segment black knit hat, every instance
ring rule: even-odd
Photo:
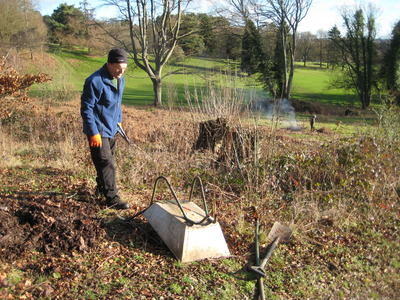
[[[120,48],[115,48],[111,50],[110,51],[108,55],[108,63],[128,63],[127,55],[126,51]]]

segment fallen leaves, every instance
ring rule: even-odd
[[[3,222],[0,228],[0,245],[19,237],[25,243],[19,248],[15,247],[19,254],[9,261],[4,254],[14,248],[3,248],[0,254],[4,263],[0,267],[0,299],[14,299],[17,294],[19,299],[56,298],[128,298],[133,295],[137,297],[162,299],[205,298],[224,298],[234,286],[237,298],[246,299],[251,293],[243,291],[239,285],[252,286],[238,282],[253,279],[243,268],[247,263],[253,264],[254,217],[250,207],[239,211],[235,201],[220,201],[219,210],[224,212],[218,218],[233,257],[225,260],[208,260],[187,264],[178,263],[171,253],[144,218],[139,215],[135,219],[125,218],[109,212],[99,217],[101,208],[93,199],[84,183],[65,180],[69,175],[60,170],[52,169],[17,169],[0,170],[0,178],[4,183],[0,189],[1,196],[0,203],[0,214]],[[337,223],[331,217],[321,219],[317,227],[312,227],[306,232],[297,232],[290,244],[278,246],[266,267],[270,275],[264,283],[269,291],[284,298],[293,295],[294,288],[304,283],[300,278],[306,274],[310,284],[302,288],[303,293],[310,286],[323,288],[327,290],[336,288],[349,294],[354,288],[338,288],[338,280],[364,282],[373,285],[368,276],[370,268],[378,265],[389,252],[397,237],[398,221],[389,226],[377,224],[347,226],[346,230],[337,227]],[[272,221],[261,215],[262,231],[267,232]],[[373,247],[369,242],[374,238],[394,242]],[[394,269],[386,264],[378,271],[391,277]],[[20,218],[8,223],[12,231],[5,232],[4,223],[16,214]],[[143,210],[143,205],[135,204],[130,214]],[[9,275],[18,274],[11,285]],[[263,250],[268,243],[264,240],[260,242]],[[368,228],[381,233],[364,232]],[[52,192],[41,188],[46,184]]]

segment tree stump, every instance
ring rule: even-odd
[[[230,128],[227,124],[227,120],[219,118],[215,120],[211,120],[199,123],[199,136],[194,146],[194,150],[210,150],[218,156],[217,161],[227,163],[243,162],[243,160],[253,156],[258,149],[258,132],[255,130],[239,128]]]
[[[196,143],[193,150],[206,150],[210,149],[213,153],[218,152],[218,150],[221,146],[222,142],[228,131],[227,123],[225,119],[217,118],[216,120],[212,120],[199,123],[199,135]]]

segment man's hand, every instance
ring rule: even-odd
[[[90,146],[93,147],[101,147],[102,145],[102,141],[101,136],[100,134],[96,134],[96,135],[90,137]]]

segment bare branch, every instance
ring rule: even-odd
[[[155,94],[155,105],[161,105],[161,90],[162,70],[164,66],[170,58],[176,46],[179,39],[187,35],[179,36],[179,32],[183,14],[191,0],[136,0],[132,4],[132,0],[124,0],[123,2],[116,0],[104,0],[106,4],[117,6],[119,10],[129,24],[131,44],[129,48],[132,52],[135,63],[137,66],[146,72],[153,83],[153,87]]]

